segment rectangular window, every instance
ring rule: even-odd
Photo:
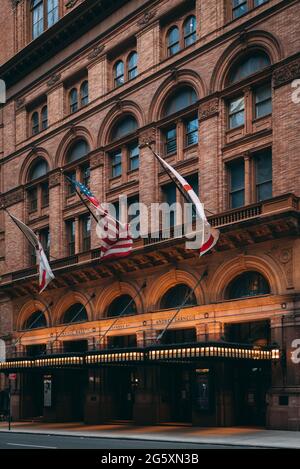
[[[28,192],[29,210],[31,212],[32,212],[36,211],[38,207],[38,202],[37,189],[36,187],[34,188],[29,190]]]
[[[240,97],[234,99],[229,102],[229,128],[232,129],[239,127],[243,125],[244,125],[245,119],[245,108],[244,97]]]
[[[176,185],[171,183],[166,185],[162,187],[163,202],[167,203],[170,207],[175,203],[176,203]],[[176,221],[176,215],[174,211],[170,211],[170,218],[169,220],[170,226],[174,226]],[[168,223],[168,219],[167,221],[166,217],[164,221],[167,226]]]
[[[248,12],[248,5],[247,0],[232,0],[232,15],[233,19],[238,18],[242,16]]]
[[[42,229],[39,234],[39,239],[41,244],[48,259],[49,261],[50,249],[50,232],[48,227],[43,229]]]
[[[198,118],[194,118],[186,122],[186,146],[192,145],[198,143]]]
[[[112,178],[121,176],[122,172],[122,153],[121,149],[111,154],[111,160]]]
[[[43,0],[33,0],[32,5],[32,38],[34,39],[41,35],[43,33],[44,29],[44,9]]]
[[[128,198],[127,204],[128,202],[128,223],[130,223],[131,232],[134,238],[136,238],[140,230],[140,220],[139,199],[139,195]]]
[[[67,247],[68,255],[71,256],[75,254],[75,220],[70,220],[66,222],[67,238]]]
[[[254,155],[255,167],[256,192],[257,202],[262,201],[268,199],[272,197],[272,153],[271,149],[267,149],[258,153]]]
[[[230,183],[230,208],[237,208],[243,206],[245,202],[245,187],[244,164],[244,160],[238,160],[238,161],[231,163],[229,167]]]
[[[49,27],[50,27],[56,23],[59,19],[59,0],[48,0],[47,11],[48,28]]]
[[[76,190],[73,184],[70,184],[72,183],[68,181],[67,184],[67,195],[70,196],[75,194],[76,192]],[[70,172],[66,175],[72,180],[75,181],[76,179],[76,172],[74,171]]]
[[[255,117],[258,118],[266,116],[272,113],[272,93],[271,86],[270,84],[266,84],[264,85],[259,87],[254,91],[255,101]]]
[[[129,146],[129,167],[130,171],[135,170],[139,168],[139,147],[137,143],[133,144],[134,145]]]
[[[46,182],[41,184],[41,202],[42,208],[45,207],[49,206],[49,186],[48,182]]]
[[[192,188],[198,197],[199,195],[199,182],[198,173],[185,177],[185,179]],[[185,219],[187,222],[191,221],[190,218],[191,214],[193,221],[196,217],[196,215],[195,210],[189,207],[189,209],[185,215]]]
[[[171,154],[176,152],[177,148],[177,137],[176,126],[169,129],[165,132],[165,153],[167,154]]]
[[[82,182],[88,189],[90,185],[90,167],[88,166],[83,166],[82,169]]]
[[[86,251],[90,250],[91,246],[91,220],[89,215],[86,215],[81,218],[82,239],[82,251]]]

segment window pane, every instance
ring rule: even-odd
[[[242,97],[237,99],[233,100],[229,103],[229,124],[230,128],[234,128],[239,126],[244,125],[244,97]]]
[[[165,132],[166,149],[166,153],[168,154],[171,153],[176,152],[177,146],[177,136],[176,127],[170,129]]]
[[[38,161],[34,163],[30,170],[29,175],[28,181],[32,181],[46,175],[48,173],[49,169],[48,164],[45,160],[41,159],[38,160]]]
[[[79,140],[73,144],[69,149],[67,155],[67,162],[69,163],[77,160],[84,157],[85,156],[89,153],[90,149],[89,144],[84,140]]]
[[[59,0],[48,0],[48,27],[50,27],[58,21],[59,17]]]
[[[256,114],[256,118],[262,117],[272,113],[272,105],[271,86],[272,85],[268,84],[260,87],[255,90],[255,96]]]
[[[70,112],[72,113],[77,111],[78,109],[78,97],[77,88],[76,90],[75,88],[71,90],[70,95]]]
[[[41,112],[42,128],[43,130],[47,129],[48,125],[48,111],[47,106],[44,106]]]
[[[168,46],[168,55],[171,56],[175,54],[180,51],[179,38],[179,29],[176,27],[172,27],[168,34],[167,40]]]
[[[255,156],[255,166],[256,178],[257,196],[257,200],[261,201],[272,197],[272,155],[270,150],[262,152]]]
[[[169,184],[162,187],[163,200],[170,206],[176,203],[176,185],[174,184]],[[169,220],[166,218],[168,218],[167,214],[162,214],[163,217],[165,217],[165,221],[166,223],[170,222],[170,226],[174,226],[175,224],[175,219],[176,219],[174,211],[171,211],[170,214]]]
[[[129,147],[130,169],[130,170],[134,170],[139,168],[139,149],[138,144],[135,144]]]
[[[39,36],[43,33],[44,27],[44,16],[43,1],[41,0],[39,1],[35,1],[33,2],[32,21],[32,35],[33,39],[37,38]]]
[[[233,163],[229,166],[230,176],[230,204],[231,208],[236,208],[244,205],[244,188],[245,184],[244,173],[244,160],[240,160]]]
[[[117,122],[117,123],[113,128],[111,136],[112,140],[117,140],[137,130],[138,126],[136,119],[132,116],[128,116]]]
[[[186,123],[186,146],[198,143],[198,120],[199,119],[195,118]]]
[[[233,18],[237,18],[243,15],[248,12],[247,0],[232,0]]]
[[[138,56],[136,52],[132,52],[129,56],[128,61],[128,79],[132,79],[137,76],[138,72],[137,67]]]
[[[118,150],[118,151],[112,154],[111,157],[112,173],[112,177],[116,177],[121,176],[122,172],[122,155],[121,150]]]
[[[89,100],[89,94],[88,85],[88,81],[84,81],[81,86],[80,89],[81,106],[87,105]]]
[[[39,114],[36,112],[34,112],[32,116],[31,123],[32,121],[32,135],[36,135],[39,131]]]
[[[164,113],[167,117],[168,116],[196,103],[197,99],[197,95],[193,88],[185,87],[178,90],[168,98],[164,107],[165,108]]]
[[[238,63],[233,65],[229,77],[229,82],[234,83],[243,79],[257,72],[266,68],[271,64],[269,56],[265,53],[261,51],[245,56]]]
[[[118,61],[115,65],[114,69],[115,85],[116,87],[122,85],[124,82],[124,65],[123,61]]]
[[[267,2],[269,0],[254,0],[254,7],[256,7],[261,5]]]
[[[43,207],[49,206],[49,184],[47,183],[43,183],[41,188],[42,194],[41,193],[42,199],[42,207]]]
[[[196,20],[195,16],[188,17],[184,24],[184,39],[185,47],[195,42],[196,40]]]

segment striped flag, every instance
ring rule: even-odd
[[[29,242],[34,248],[36,252],[36,255],[39,268],[39,292],[42,293],[48,285],[55,277],[52,271],[48,261],[47,257],[41,244],[37,236],[29,227],[16,217],[12,215],[6,210],[9,216],[23,233]]]
[[[199,249],[200,256],[204,255],[207,252],[217,243],[219,236],[219,230],[212,228],[207,220],[202,203],[200,202],[199,198],[190,185],[176,170],[155,152],[151,149],[154,154],[166,171],[167,173],[172,174],[175,178],[178,184],[187,196],[187,197],[195,207],[196,213],[199,218],[202,222],[202,238],[201,245]]]
[[[88,200],[97,210],[99,217],[99,221],[97,225],[97,234],[99,235],[101,242],[101,258],[116,258],[128,256],[132,250],[133,242],[130,232],[130,228],[128,224],[124,224],[117,220],[109,214],[108,210],[102,206],[98,200],[88,188],[83,184],[66,176],[70,183],[74,185],[75,188],[79,190],[80,194],[84,195]]]

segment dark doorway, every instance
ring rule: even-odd
[[[132,420],[133,416],[133,408],[135,396],[135,391],[138,381],[136,369],[131,367],[118,367],[107,370],[107,392],[111,399],[111,409],[109,418],[113,420]]]
[[[191,388],[191,372],[188,366],[173,365],[169,365],[165,366],[162,366],[160,370],[161,405],[161,421],[179,423],[191,423],[192,415]]]
[[[43,415],[43,375],[41,372],[33,371],[31,372],[22,374],[21,381],[21,397],[22,395],[21,404],[21,419],[41,419]]]

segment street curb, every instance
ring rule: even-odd
[[[255,449],[300,449],[298,448],[282,446],[276,446],[260,444],[244,443],[221,442],[209,441],[192,441],[178,440],[155,438],[144,438],[140,436],[111,436],[93,435],[71,434],[64,434],[49,432],[39,432],[41,431],[34,432],[30,431],[8,430],[4,430],[0,429],[0,433],[17,434],[45,435],[50,436],[70,437],[85,438],[94,438],[112,440],[110,439],[115,439],[128,441],[133,440],[152,442],[179,443],[177,444],[184,443],[197,445],[198,444],[210,444],[218,446],[225,446],[240,447],[244,446]]]

